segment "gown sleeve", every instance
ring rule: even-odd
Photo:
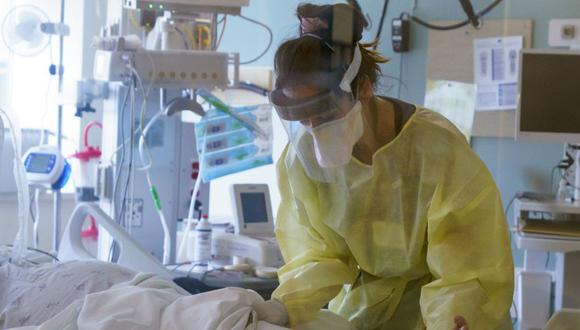
[[[422,314],[427,329],[454,329],[454,316],[463,316],[466,320],[470,330],[510,328],[509,311],[512,302],[514,273],[508,230],[499,193],[491,175],[485,166],[466,144],[457,149],[449,166],[449,177],[444,178],[436,190],[428,212],[427,251],[427,263],[434,280],[422,288],[420,301]]]
[[[278,164],[278,182],[281,195],[281,201],[276,220],[276,236],[286,264],[279,271],[280,285],[273,294],[273,298],[283,302],[288,312],[292,326],[314,319],[320,309],[336,296],[345,284],[353,283],[358,272],[345,242],[341,238],[322,223],[321,215],[316,208],[318,198],[315,185],[304,175],[294,175],[291,181],[285,163],[282,159]]]

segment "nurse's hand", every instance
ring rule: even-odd
[[[454,319],[454,321],[455,325],[454,330],[469,330],[468,324],[467,323],[465,319],[461,316],[456,316]]]

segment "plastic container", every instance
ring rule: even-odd
[[[211,252],[212,236],[212,226],[208,219],[208,215],[204,215],[201,219],[196,226],[195,231],[195,243],[194,256],[193,261],[197,263],[207,263],[211,260],[212,256]]]
[[[100,200],[97,196],[96,187],[97,187],[98,167],[101,155],[102,154],[98,146],[97,147],[89,146],[88,141],[88,135],[90,128],[97,126],[102,129],[102,125],[98,122],[95,121],[90,123],[85,127],[84,134],[84,143],[85,149],[72,155],[71,157],[73,165],[73,179],[75,184],[77,201],[80,202],[94,202]]]

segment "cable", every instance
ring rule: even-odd
[[[134,134],[131,134],[129,138],[129,160],[127,174],[123,190],[121,202],[121,209],[118,221],[120,221],[122,226],[127,230],[124,216],[126,207],[126,201],[130,182],[133,163],[133,138]],[[130,91],[131,107],[129,118],[130,122],[130,132],[134,132],[134,114],[135,92],[133,84]]]
[[[397,98],[399,98],[400,100],[401,94],[401,88],[403,84],[403,74],[404,58],[404,54],[402,51],[400,54],[400,59],[399,76],[398,81],[399,81],[398,85]]]
[[[460,0],[460,3],[463,9],[471,23],[475,28],[480,27],[480,20],[478,16],[476,15],[472,4],[470,0]]]
[[[142,135],[143,130],[142,130],[147,103],[147,99],[151,89],[152,81],[146,91],[145,89],[142,80],[139,74],[130,63],[126,66],[131,72],[133,77],[131,86],[129,91],[131,98],[130,129],[131,134],[128,140],[130,145],[129,150],[129,154],[130,158],[123,196],[121,210],[120,214],[118,216],[118,221],[125,221],[125,216],[127,194],[129,191],[129,185],[134,182],[134,170],[133,172],[135,154],[134,151],[134,139],[137,132],[134,121],[135,117],[135,86],[137,83],[142,91],[143,99],[140,111],[140,131]],[[123,158],[125,153],[124,149],[126,141],[124,135],[124,125],[122,125],[122,141],[123,139],[122,147],[123,151],[122,156]],[[134,187],[132,184],[131,189],[132,193],[129,195],[134,196]],[[125,107],[123,107],[123,114],[121,115],[122,121],[124,118],[124,111]],[[120,170],[124,164],[120,164]],[[132,208],[132,203],[133,199],[131,199],[131,210]],[[128,230],[131,230],[129,226]]]
[[[27,250],[33,251],[50,257],[55,261],[57,262],[61,262],[60,261],[57,256],[54,255],[48,252],[35,248],[31,247],[27,247]],[[15,247],[11,244],[5,244],[4,246],[11,248],[13,248]]]
[[[385,17],[386,19],[387,9],[388,11],[389,0],[385,0],[384,3],[380,20],[378,27],[377,33],[375,39],[376,40],[380,40],[380,38],[382,33]],[[375,50],[377,49],[378,45],[378,43],[376,43],[373,48]]]
[[[45,108],[41,117],[41,124],[44,123],[50,107],[49,104],[49,96],[51,91],[52,81],[52,76],[50,76],[49,79],[45,96]],[[41,133],[40,138],[39,145],[45,144],[44,139],[45,141],[46,130],[41,128]],[[52,59],[51,62],[52,64]]]
[[[255,62],[262,58],[269,50],[273,42],[273,38],[274,38],[273,32],[270,27],[263,23],[245,16],[240,14],[239,17],[243,19],[263,27],[265,29],[266,29],[269,34],[269,40],[268,44],[266,48],[261,54],[254,58],[248,61],[241,62],[238,64],[243,65],[250,64]]]
[[[121,138],[123,142],[117,150],[122,149],[121,157],[121,161],[117,165],[119,167],[115,176],[115,184],[113,192],[112,201],[112,205],[116,204],[117,199],[116,199],[118,191],[120,179],[121,169],[125,161],[125,149],[124,151],[125,145],[124,126],[122,120],[125,115],[126,105],[130,91],[129,88],[126,92],[122,103],[120,116],[121,118],[120,122],[122,127],[120,128],[121,134]],[[119,220],[119,214],[117,214],[116,219]],[[114,156],[117,152],[114,152],[113,155]]]
[[[572,189],[579,190],[580,188],[580,187],[575,186],[575,184],[569,181],[565,173],[567,171],[562,169],[561,169],[560,173],[561,179],[563,179],[569,187],[574,188]]]
[[[508,214],[511,207],[513,203],[518,196],[517,194],[514,194],[510,201],[508,203],[506,207],[504,212],[504,216],[507,220],[508,217]],[[515,226],[518,224],[514,223],[512,225],[513,227],[517,227]],[[509,219],[508,222],[509,223],[510,223]]]
[[[227,24],[227,15],[224,15],[223,22],[222,31],[221,29],[220,35],[217,41],[215,48],[215,50],[217,50],[221,44]]]
[[[410,18],[415,22],[427,28],[435,30],[443,31],[447,31],[457,29],[468,25],[473,22],[471,19],[467,19],[458,23],[446,26],[435,25],[425,21],[419,18],[414,16],[407,12],[401,14],[402,18],[405,15]],[[474,18],[476,18],[481,25],[481,19],[504,0],[496,0],[487,7],[481,11],[475,14]]]
[[[180,29],[174,25],[172,25],[173,29],[181,36],[183,43],[184,41],[184,46],[186,50],[192,49],[193,47],[193,45],[190,47],[188,43],[187,38],[184,32]]]

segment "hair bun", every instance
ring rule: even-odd
[[[350,0],[348,4],[322,5],[308,4],[300,4],[297,9],[297,15],[300,21],[301,35],[306,34],[314,34],[330,44],[334,45],[338,44],[352,46],[359,42],[362,38],[363,30],[369,25],[361,11],[360,7],[356,0]],[[340,35],[333,34],[332,31],[335,20],[338,22],[352,22],[352,28],[351,33],[343,33]],[[348,29],[339,29],[343,31],[348,31]]]

